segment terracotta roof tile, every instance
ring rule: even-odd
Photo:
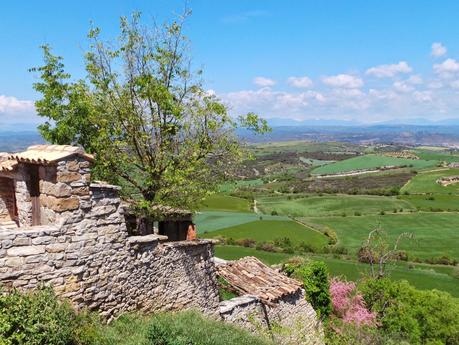
[[[11,171],[13,171],[17,165],[17,161],[13,159],[9,159],[9,154],[4,152],[0,152],[0,171],[6,172]]]
[[[255,296],[265,302],[275,302],[285,296],[296,293],[302,287],[301,283],[284,275],[262,263],[261,261],[254,257],[245,257],[236,261],[217,266],[217,274],[225,279],[230,285],[241,293]]]

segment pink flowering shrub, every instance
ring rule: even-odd
[[[346,323],[353,323],[359,326],[361,325],[374,326],[376,325],[376,314],[367,309],[362,295],[356,291],[356,283],[343,281],[337,278],[332,278],[330,286],[330,293],[332,301],[333,311],[336,316],[340,318]]]

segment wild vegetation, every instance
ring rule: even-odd
[[[30,293],[20,293],[15,290],[0,294],[0,344],[7,345],[27,344],[32,345],[149,345],[221,345],[229,343],[245,345],[268,345],[272,343],[268,340],[253,336],[246,331],[234,326],[210,319],[197,312],[193,311],[174,313],[161,313],[148,316],[137,314],[127,314],[122,316],[108,325],[99,318],[97,314],[85,312],[77,313],[64,301],[59,301],[50,288],[44,288]]]

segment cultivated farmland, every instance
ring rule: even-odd
[[[395,210],[409,211],[414,209],[410,203],[404,200],[400,200],[394,197],[387,197],[363,195],[344,195],[338,195],[310,196],[280,196],[266,197],[257,199],[259,209],[267,214],[276,213],[280,215],[287,215],[295,217],[315,216],[350,215],[377,214],[383,211],[387,212]]]
[[[377,169],[383,167],[398,167],[409,166],[416,169],[420,169],[435,166],[439,163],[435,160],[417,160],[397,158],[371,154],[348,159],[343,161],[336,162],[331,164],[318,167],[311,172],[318,175],[327,174],[336,174],[354,171]]]

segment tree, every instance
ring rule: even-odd
[[[387,234],[379,226],[368,234],[368,236],[364,243],[358,252],[358,258],[360,262],[364,262],[370,264],[370,276],[373,278],[381,278],[385,276],[387,265],[399,259],[403,253],[399,249],[400,241],[405,238],[412,239],[414,234],[410,233],[401,233],[397,238],[393,245],[390,244],[387,238]]]
[[[202,71],[192,72],[187,39],[183,33],[183,25],[191,12],[187,12],[172,23],[151,29],[142,25],[140,13],[134,13],[131,18],[121,18],[120,23],[121,34],[116,42],[107,43],[102,40],[100,28],[94,28],[89,31],[90,50],[85,54],[86,78],[74,82],[65,71],[62,57],[53,55],[49,46],[43,46],[44,65],[30,70],[39,73],[40,81],[33,86],[43,97],[36,102],[37,114],[48,119],[39,129],[44,138],[52,143],[81,145],[88,151],[96,154],[96,165],[94,172],[97,178],[121,184],[125,193],[136,201],[139,208],[151,212],[155,204],[192,208],[223,179],[231,175],[237,165],[244,157],[244,149],[234,133],[237,123],[229,116],[227,107],[214,95],[203,90]],[[266,122],[253,113],[237,118],[242,125],[258,133],[263,133],[270,130]]]

